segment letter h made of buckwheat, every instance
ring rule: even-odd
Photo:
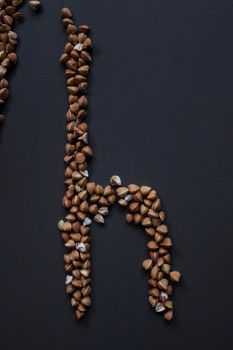
[[[93,182],[89,182],[88,161],[94,154],[88,143],[88,125],[86,121],[88,102],[87,96],[89,67],[91,63],[92,43],[88,35],[89,27],[81,24],[78,29],[74,24],[72,14],[68,8],[63,8],[62,13],[62,19],[66,29],[68,40],[60,60],[65,67],[65,74],[67,82],[67,89],[69,96],[69,108],[66,115],[67,126],[66,124],[67,142],[65,147],[66,153],[64,160],[66,165],[65,176],[65,182],[67,190],[63,199],[63,207],[68,211],[64,220],[60,220],[58,225],[66,250],[64,256],[66,276],[66,292],[71,296],[71,304],[74,309],[78,319],[82,318],[91,304],[91,281],[90,228],[93,221],[99,224],[104,224],[111,207],[116,202],[127,210],[126,219],[129,224],[140,225],[149,239],[147,244],[148,258],[142,262],[142,266],[146,271],[148,275],[149,294],[148,299],[150,304],[155,311],[164,315],[165,319],[169,321],[173,318],[173,304],[172,297],[174,284],[180,280],[180,273],[171,269],[171,253],[172,241],[168,234],[168,228],[165,221],[165,214],[161,207],[161,202],[155,189],[149,186],[133,184],[123,187],[121,178],[116,175],[112,176],[108,185],[103,186]]]

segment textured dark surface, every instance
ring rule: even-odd
[[[25,8],[27,20],[16,28],[20,38],[18,66],[11,75],[11,95],[5,110],[7,122],[0,132],[0,220],[1,224],[0,271],[0,350],[32,350],[97,349],[104,350],[135,349],[139,350],[198,349],[216,349],[225,344],[225,349],[232,349],[232,296],[233,292],[232,273],[232,200],[233,100],[232,96],[233,76],[233,4],[231,0],[206,1],[176,0],[164,1],[54,0],[44,2],[44,10],[38,17]],[[134,182],[149,184],[157,189],[162,199],[174,241],[173,265],[183,272],[183,282],[176,289],[175,297],[176,319],[169,325],[148,306],[146,277],[141,268],[141,263],[146,255],[146,239],[141,231],[127,226],[120,208],[114,208],[104,228],[92,226],[93,304],[86,318],[80,322],[76,322],[64,290],[63,247],[57,228],[57,222],[64,214],[60,204],[64,191],[63,178],[64,170],[65,116],[67,101],[63,71],[58,62],[66,40],[58,12],[65,5],[71,6],[77,21],[91,25],[95,48],[91,79],[89,121],[91,129],[90,141],[95,151],[95,158],[89,169],[94,180],[105,185],[113,173],[119,174],[126,183]]]

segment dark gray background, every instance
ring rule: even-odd
[[[196,349],[232,349],[232,234],[232,198],[233,100],[232,96],[233,78],[233,4],[231,0],[193,1],[189,0],[149,1],[128,0],[120,1],[54,0],[44,2],[44,10],[38,17],[25,8],[26,21],[16,27],[21,41],[18,48],[19,62],[10,77],[11,95],[5,109],[7,122],[0,132],[0,200],[1,231],[0,254],[0,348],[13,350],[94,349],[106,350],[133,349],[141,350]],[[89,120],[91,131],[90,141],[95,151],[95,158],[90,167],[92,178],[104,185],[113,173],[119,174],[126,183],[134,182],[151,185],[159,190],[175,244],[172,264],[183,272],[183,282],[177,287],[175,295],[176,319],[169,325],[148,306],[146,277],[141,268],[141,263],[146,255],[146,239],[141,231],[125,225],[123,212],[116,206],[104,228],[94,226],[92,230],[93,292],[93,305],[83,322],[76,321],[64,291],[63,248],[57,229],[57,221],[65,215],[60,204],[64,192],[63,177],[64,171],[65,115],[67,107],[64,72],[58,61],[66,40],[59,14],[64,4],[72,7],[77,23],[91,24],[94,46],[94,62],[91,75]]]

